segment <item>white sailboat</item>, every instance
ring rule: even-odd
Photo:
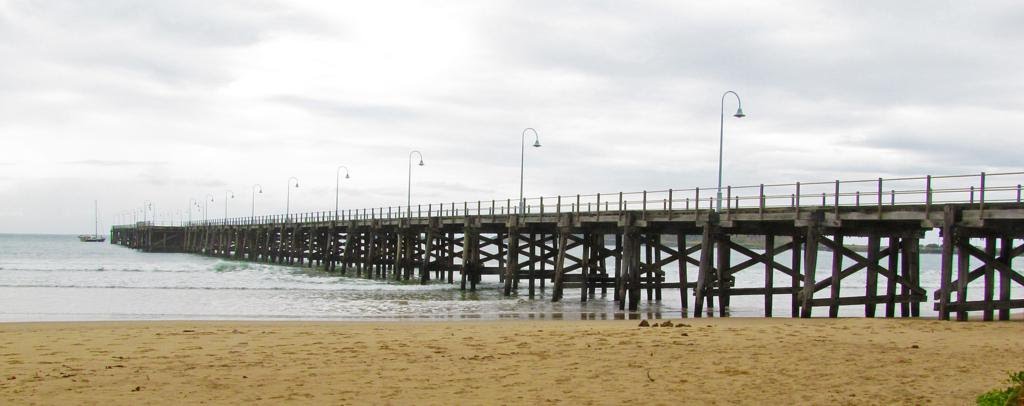
[[[94,234],[90,235],[86,234],[80,235],[78,237],[81,242],[105,242],[105,237],[98,234],[98,203],[94,199]]]

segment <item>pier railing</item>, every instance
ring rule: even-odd
[[[1022,187],[1024,172],[982,173],[977,174],[865,179],[730,186],[722,187],[721,210],[790,208],[794,209],[908,205],[924,205],[927,212],[932,206],[950,204],[980,204],[1022,202]],[[532,214],[581,213],[635,211],[704,211],[715,210],[719,203],[715,187],[530,197],[523,199],[522,205],[514,198],[443,203],[425,203],[408,206],[394,206],[295,213],[288,215],[266,215],[172,223],[157,223],[152,225],[180,225],[184,226],[217,225],[277,224],[289,222],[452,217],[508,215],[517,213]]]

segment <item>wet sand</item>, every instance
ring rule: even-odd
[[[650,404],[969,404],[978,394],[1002,385],[1007,371],[1024,369],[1024,323],[1018,321],[989,323],[924,320],[727,318],[672,320],[677,327],[638,327],[637,321],[364,322],[101,322],[0,324],[0,403],[139,404],[282,402],[329,404],[611,404],[629,401]]]

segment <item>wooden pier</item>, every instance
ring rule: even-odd
[[[1023,173],[762,185],[726,189],[721,211],[715,209],[714,190],[696,189],[531,198],[519,205],[514,201],[469,202],[227,219],[170,226],[141,224],[112,227],[111,243],[148,251],[193,253],[231,259],[320,268],[328,272],[361,277],[458,283],[462,289],[475,290],[483,275],[497,275],[505,295],[537,296],[538,290],[550,289],[550,299],[560,301],[566,289],[579,289],[581,301],[610,298],[623,310],[638,311],[642,300],[661,301],[664,289],[678,290],[683,310],[699,318],[715,306],[724,316],[734,296],[763,297],[765,317],[776,316],[773,301],[781,297],[789,300],[790,317],[838,316],[840,306],[862,307],[865,317],[919,317],[921,303],[930,303],[942,319],[966,320],[972,312],[987,320],[1009,320],[1011,309],[1024,309],[1024,274],[1013,266],[1013,259],[1024,254],[1024,211],[1020,183]],[[940,230],[942,255],[939,289],[929,292],[921,285],[920,252],[925,231]],[[759,267],[763,272],[763,285],[736,287],[736,275]],[[861,294],[844,296],[840,286],[853,280],[866,286]],[[831,271],[820,275],[816,266],[821,255],[831,256]],[[866,252],[860,252],[849,245],[851,239],[866,242]],[[665,269],[672,265],[677,275],[668,283]],[[788,264],[777,262],[780,256],[789,258]]]

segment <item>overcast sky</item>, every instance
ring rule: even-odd
[[[333,210],[335,167],[346,164],[352,176],[341,184],[343,209],[405,204],[408,152],[420,149],[427,165],[413,168],[413,203],[514,198],[518,192],[520,135],[525,126],[538,129],[543,148],[526,150],[526,194],[530,196],[714,186],[716,180],[720,99],[726,89],[740,93],[747,118],[725,120],[725,184],[747,184],[1022,170],[1024,117],[1024,4],[1019,1],[793,2],[651,2],[449,1],[429,2],[0,0],[0,232],[91,233],[93,200],[99,200],[102,228],[118,214],[152,201],[161,217],[185,217],[190,199],[213,195],[209,216],[222,217],[225,191],[231,189],[230,216],[248,215],[253,183],[264,186],[256,201],[257,214],[283,213],[288,177],[297,176],[301,186],[291,194],[292,211]],[[735,99],[726,99],[726,111],[735,110]]]

